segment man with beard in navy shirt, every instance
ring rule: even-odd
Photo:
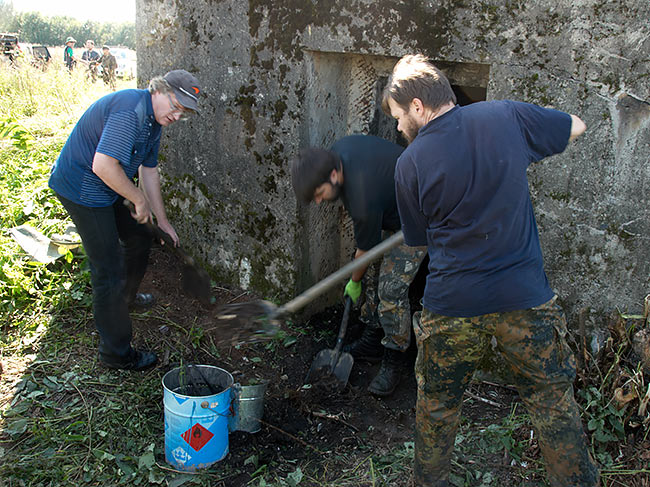
[[[417,486],[447,487],[451,456],[464,393],[493,336],[512,371],[522,399],[537,430],[550,484],[555,487],[591,487],[598,484],[598,471],[589,453],[574,396],[575,360],[564,338],[567,332],[565,317],[545,276],[535,216],[529,194],[526,170],[529,164],[563,151],[568,143],[584,132],[587,126],[574,115],[521,102],[507,101],[480,102],[460,107],[446,77],[422,55],[408,55],[397,62],[383,94],[383,109],[398,120],[398,128],[411,143],[398,159],[395,172],[396,196],[406,244],[427,247],[430,259],[422,312],[415,314],[413,324],[419,350],[415,368],[418,387],[416,410],[415,477]]]

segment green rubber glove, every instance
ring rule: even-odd
[[[361,281],[356,282],[351,279],[350,280],[345,287],[344,297],[349,296],[355,305],[360,296],[362,288]]]

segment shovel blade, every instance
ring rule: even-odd
[[[182,281],[183,289],[190,295],[196,298],[204,305],[209,305],[211,301],[211,283],[209,275],[203,270],[191,265],[184,264],[182,270]]]
[[[323,376],[331,374],[332,368],[332,361],[334,353],[334,350],[328,349],[324,349],[319,352],[314,359],[308,372],[305,381],[307,383],[315,382]]]
[[[326,349],[320,351],[316,356],[308,372],[305,382],[313,384],[314,383],[325,382],[333,378],[338,382],[337,386],[342,390],[347,384],[354,361],[353,357],[348,353],[337,352],[331,349]]]
[[[351,354],[347,353],[341,353],[341,354],[333,371],[333,373],[341,384],[342,388],[346,386],[354,363],[354,360]]]

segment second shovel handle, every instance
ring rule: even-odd
[[[346,333],[350,312],[352,305],[352,300],[348,295],[346,298],[344,311],[339,331],[334,349],[334,353],[337,355],[340,353]]]

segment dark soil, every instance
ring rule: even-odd
[[[284,334],[297,340],[287,347],[282,340],[263,340],[256,343],[240,344],[251,338],[255,325],[243,334],[240,329],[227,327],[219,318],[224,305],[255,300],[255,297],[236,289],[214,288],[215,302],[207,308],[182,292],[181,266],[175,261],[174,255],[154,248],[147,273],[141,291],[156,293],[158,304],[151,316],[165,315],[165,320],[154,318],[138,319],[135,324],[136,332],[149,346],[154,345],[161,356],[163,372],[179,366],[180,354],[187,363],[214,365],[230,371],[237,383],[246,384],[252,380],[268,380],[262,428],[258,433],[235,432],[230,434],[230,452],[224,462],[245,471],[244,461],[255,453],[260,464],[278,461],[279,457],[296,461],[322,461],[359,448],[385,450],[413,440],[415,392],[415,381],[411,370],[415,352],[410,353],[404,365],[404,379],[391,397],[384,399],[375,398],[365,390],[380,364],[354,363],[347,387],[340,391],[340,383],[333,377],[323,377],[313,385],[304,387],[306,375],[315,356],[320,350],[333,348],[343,309],[342,305],[327,310],[294,327],[306,330],[306,335],[283,326]],[[362,326],[353,311],[348,328],[348,341],[360,336]],[[240,479],[230,479],[227,486],[245,485],[251,478],[245,475]],[[199,345],[190,343],[197,334],[201,335]],[[325,335],[318,343],[310,337]]]
[[[283,338],[241,344],[253,335],[247,331],[229,327],[215,318],[224,305],[254,300],[256,297],[237,289],[213,286],[214,303],[206,307],[182,293],[181,267],[172,254],[154,248],[149,269],[141,290],[155,293],[159,300],[156,309],[136,320],[136,337],[154,346],[161,356],[161,374],[179,365],[180,359],[188,363],[214,365],[231,372],[236,382],[245,385],[251,381],[268,380],[262,426],[258,433],[233,432],[229,435],[230,453],[219,465],[228,466],[227,471],[235,473],[222,483],[231,487],[246,486],[257,466],[308,465],[324,478],[348,468],[352,460],[359,462],[370,454],[381,456],[413,440],[416,385],[412,370],[416,352],[413,346],[405,355],[403,378],[394,394],[387,398],[376,398],[365,390],[380,365],[360,362],[354,364],[346,387],[341,391],[337,380],[324,377],[309,387],[304,384],[306,375],[315,356],[320,350],[333,348],[343,309],[342,305],[331,308],[311,317],[308,321],[288,327],[282,323]],[[521,466],[501,450],[488,453],[457,446],[455,455],[456,471],[459,463],[469,470],[490,472],[501,487],[543,485],[538,449],[531,435],[530,425],[522,425],[515,434],[528,446],[524,454],[536,465]],[[518,395],[509,387],[483,382],[472,385],[464,405],[461,429],[484,430],[488,425],[502,422],[511,412]],[[353,310],[350,319],[347,342],[361,335],[363,326]],[[409,479],[405,478],[393,485],[408,485]]]

